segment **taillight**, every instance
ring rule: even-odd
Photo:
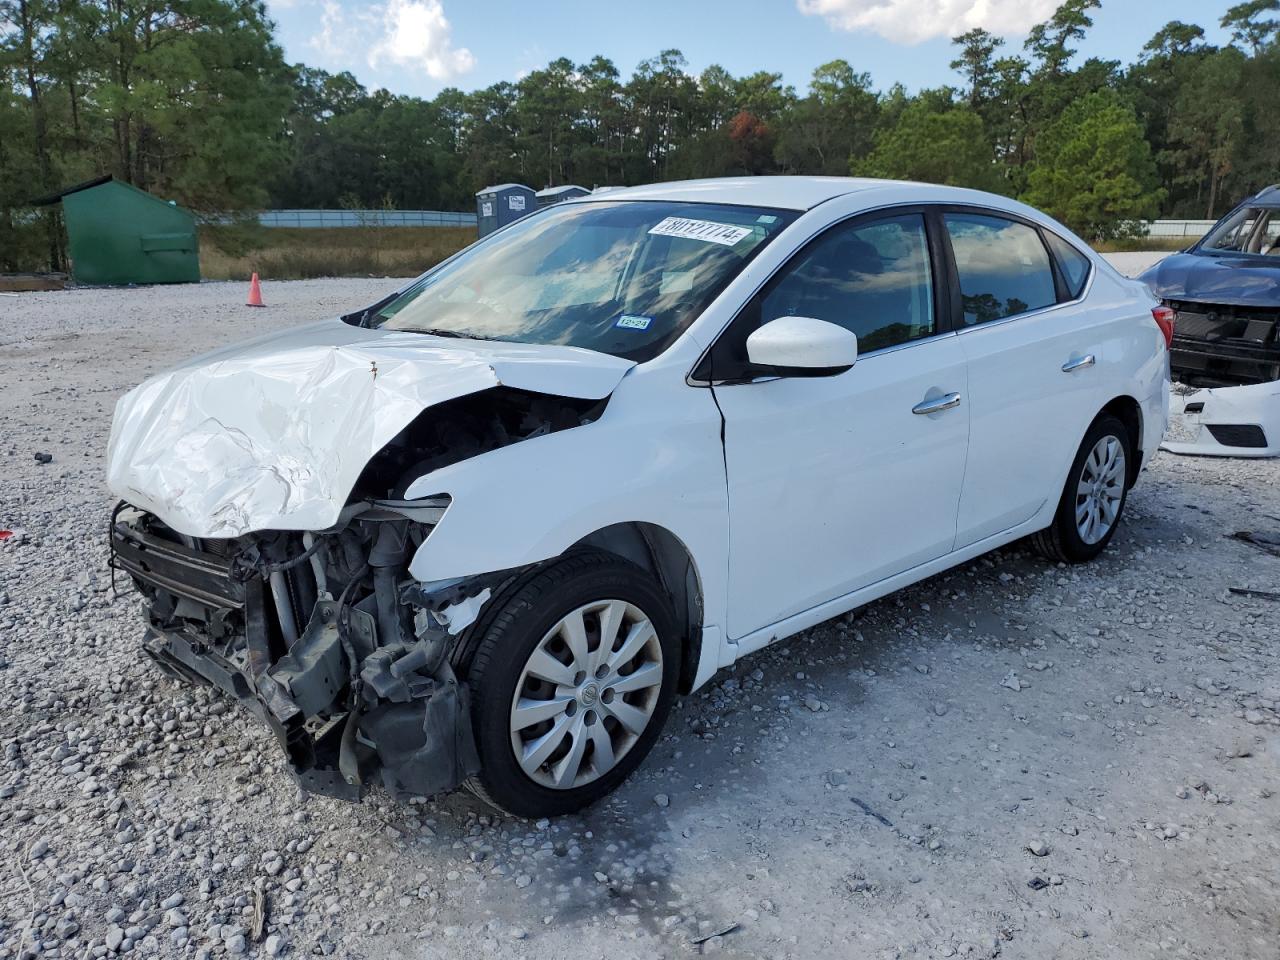
[[[1152,316],[1163,334],[1167,348],[1171,348],[1174,331],[1175,312],[1171,307],[1161,305],[1152,309]]]

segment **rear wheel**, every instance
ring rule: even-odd
[[[1079,563],[1091,560],[1104,550],[1119,524],[1127,497],[1129,468],[1133,460],[1133,442],[1124,423],[1108,413],[1094,421],[1084,439],[1071,468],[1052,525],[1030,538],[1033,545],[1046,558],[1067,563]]]
[[[674,613],[662,586],[645,570],[607,553],[571,554],[533,573],[499,598],[494,610],[479,627],[480,639],[467,672],[472,691],[473,719],[482,771],[468,784],[478,795],[507,812],[530,818],[572,813],[610,793],[642,761],[660,733],[675,694],[679,655]]]

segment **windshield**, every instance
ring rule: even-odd
[[[741,206],[650,201],[618,201],[560,205],[534,214],[487,239],[412,285],[365,321],[374,327],[439,335],[583,347],[643,363],[669,346],[752,257],[797,216],[794,212]]]
[[[1210,252],[1228,252],[1280,256],[1280,209],[1264,207],[1243,207],[1227,217],[1213,228],[1200,245],[1201,249]]]

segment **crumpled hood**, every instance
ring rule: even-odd
[[[1255,307],[1280,307],[1280,256],[1267,258],[1223,255],[1174,254],[1162,260],[1140,276],[1158,298]]]
[[[205,355],[146,381],[118,400],[108,446],[107,482],[114,495],[155,514],[177,531],[195,537],[232,537],[262,529],[321,530],[335,524],[366,462],[425,409],[441,402],[500,385],[571,398],[600,399],[609,396],[634,362],[579,348],[436,338],[420,334],[363,329],[336,319],[272,335]]]

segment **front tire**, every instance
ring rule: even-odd
[[[1071,467],[1052,525],[1031,537],[1031,543],[1045,558],[1071,564],[1087,562],[1098,556],[1107,546],[1120,522],[1127,496],[1130,465],[1134,463],[1133,441],[1125,425],[1117,418],[1104,413],[1096,419],[1085,436]]]
[[[648,571],[603,551],[569,554],[525,576],[504,593],[476,626],[478,639],[467,670],[481,771],[467,785],[489,803],[509,813],[532,819],[578,811],[610,793],[639,765],[660,734],[675,695],[680,655],[676,620],[669,597]]]

